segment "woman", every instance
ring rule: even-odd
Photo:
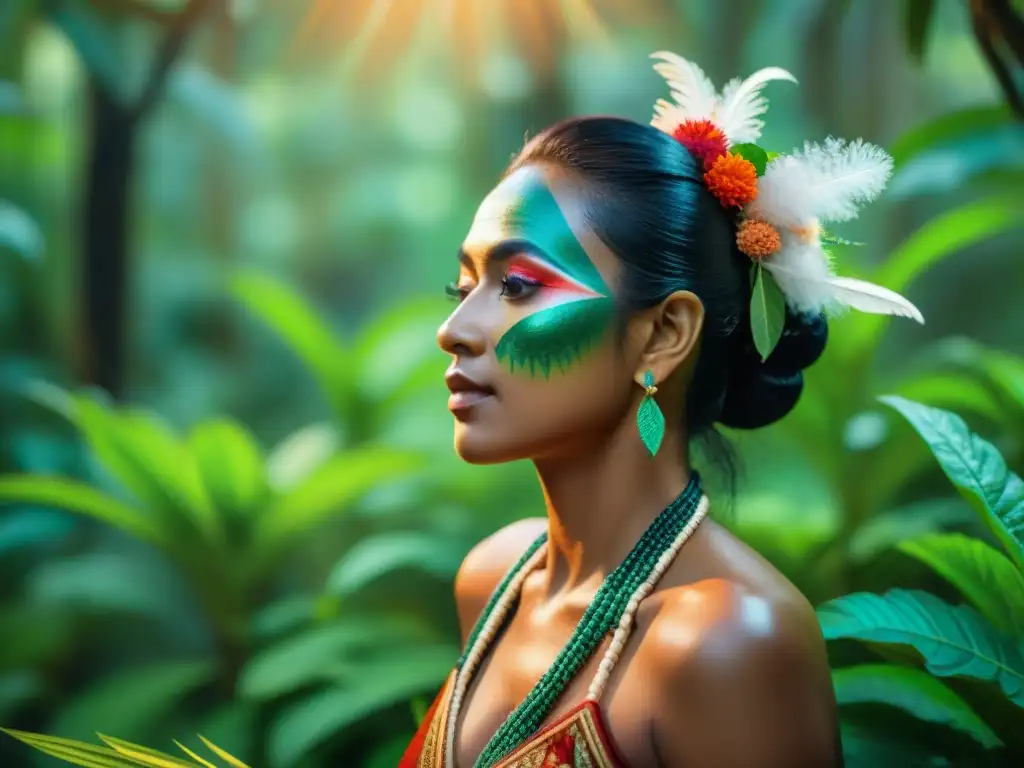
[[[457,454],[472,464],[532,459],[545,495],[547,515],[510,524],[472,548],[458,572],[455,591],[465,653],[428,713],[401,766],[448,766],[820,767],[841,765],[835,705],[824,645],[811,605],[771,564],[710,519],[688,446],[720,425],[742,428],[765,427],[786,415],[798,401],[804,370],[823,352],[826,336],[825,305],[847,304],[864,310],[921,317],[905,299],[875,286],[833,276],[821,247],[820,220],[851,218],[856,204],[878,194],[890,172],[890,159],[875,147],[833,141],[769,163],[755,145],[766,104],[758,92],[769,79],[793,79],[783,70],[767,69],[718,96],[697,67],[673,54],[657,54],[676,103],[660,102],[652,127],[605,116],[573,119],[551,127],[528,143],[481,206],[459,253],[459,278],[450,288],[459,304],[438,332],[439,345],[453,360],[447,375]]]

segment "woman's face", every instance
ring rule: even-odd
[[[452,392],[448,405],[456,418],[455,447],[461,458],[474,463],[492,463],[569,454],[590,446],[622,421],[640,392],[636,384],[641,345],[632,341],[629,327],[623,345],[614,332],[615,310],[613,291],[618,281],[618,260],[585,224],[582,200],[565,174],[549,167],[526,166],[504,179],[482,203],[460,251],[457,289],[460,303],[438,332],[440,347],[454,358],[446,379]]]

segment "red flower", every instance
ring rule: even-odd
[[[673,133],[674,138],[686,147],[696,158],[702,162],[705,170],[710,169],[716,160],[727,153],[727,140],[723,132],[712,122],[706,119],[699,120],[688,120],[680,124]]]

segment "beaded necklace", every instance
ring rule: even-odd
[[[621,564],[608,575],[565,646],[526,698],[499,727],[477,759],[474,768],[489,768],[535,733],[569,683],[613,628],[615,632],[586,696],[597,702],[627,637],[640,601],[650,593],[679,550],[706,514],[708,503],[701,490],[699,475],[694,471],[686,488],[651,524]],[[457,665],[445,737],[445,767],[454,768],[455,727],[464,695],[485,653],[510,620],[526,576],[542,562],[545,553],[546,533],[537,538],[499,584],[470,634],[465,650]]]

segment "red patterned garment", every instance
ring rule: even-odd
[[[599,704],[585,699],[553,723],[545,727],[492,768],[627,768],[627,764],[618,754],[610,740]],[[454,678],[452,674],[431,706],[397,768],[445,768],[444,740],[452,682]]]

